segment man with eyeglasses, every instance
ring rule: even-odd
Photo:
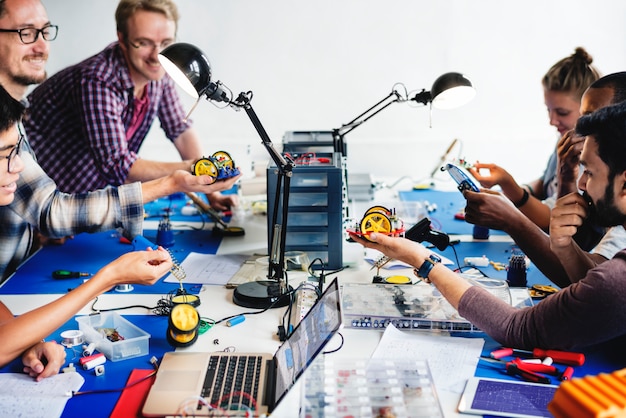
[[[133,181],[144,181],[165,175],[176,169],[189,169],[194,161],[204,156],[199,137],[188,121],[172,80],[165,72],[158,59],[158,52],[175,41],[178,18],[177,8],[173,0],[121,0],[116,11],[117,34],[118,40],[97,54],[56,74],[35,89],[30,96],[29,118],[25,123],[25,129],[42,167],[57,183],[60,190],[73,193],[88,191],[110,185],[118,185]],[[156,118],[182,158],[181,162],[152,161],[137,157],[138,152]],[[211,205],[217,210],[225,210],[237,204],[236,195],[208,194]]]
[[[143,233],[143,205],[152,200],[178,192],[202,192],[206,193],[230,189],[238,178],[212,183],[213,179],[208,176],[194,176],[187,170],[178,170],[158,179],[142,183],[136,182],[116,187],[110,187],[83,194],[71,194],[61,193],[54,182],[38,164],[27,140],[23,139],[18,147],[8,153],[12,156],[6,160],[8,172],[12,174],[17,160],[22,163],[21,174],[15,182],[15,186],[7,184],[0,188],[0,193],[7,192],[16,187],[13,203],[0,207],[0,280],[5,279],[33,249],[38,230],[47,237],[59,238],[83,232],[94,232],[120,228],[128,239]],[[50,41],[56,33],[40,0],[0,0],[0,80],[0,84],[17,100],[23,99],[29,86],[43,81],[46,77],[45,66],[48,56]]]

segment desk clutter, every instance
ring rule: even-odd
[[[361,417],[393,417],[397,418],[410,417],[422,417],[435,418],[444,417],[427,362],[423,360],[350,360],[336,361],[326,356],[320,356],[311,365],[304,377],[302,403],[305,416],[310,418]]]
[[[378,283],[368,284],[344,283],[342,287],[342,298],[346,327],[366,329],[384,329],[392,323],[396,328],[406,330],[476,332],[481,330],[462,317],[458,313],[443,297],[435,287],[423,285],[395,285]],[[510,295],[509,302],[512,306],[520,307],[525,306],[532,306],[533,302],[527,289],[523,288],[509,288]]]

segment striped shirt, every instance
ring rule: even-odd
[[[72,195],[61,193],[53,182],[37,163],[26,141],[21,153],[24,168],[17,183],[16,199],[9,205],[0,207],[0,277],[4,279],[14,271],[30,252],[36,230],[41,231],[44,235],[54,238],[59,238],[84,232],[94,232],[105,231],[116,228],[123,228],[125,237],[132,238],[142,233],[143,225],[143,200],[140,182],[114,188],[110,187],[95,192]]]
[[[160,81],[152,81],[146,86],[148,103],[145,116],[127,139],[127,133],[132,126],[134,106],[134,85],[120,47],[116,41],[97,54],[56,74],[36,88],[28,97],[30,105],[24,124],[27,134],[41,166],[58,185],[59,190],[70,193],[77,193],[99,189],[109,185],[125,184],[130,168],[137,158],[137,154],[154,120],[158,118],[167,138],[172,141],[191,126],[183,121],[185,114],[172,79],[166,75]]]

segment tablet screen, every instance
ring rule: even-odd
[[[547,409],[548,404],[553,398],[558,386],[532,383],[483,378],[470,378],[459,403],[459,412],[474,414],[486,414],[498,416],[527,418],[528,417],[550,417],[553,415]]]

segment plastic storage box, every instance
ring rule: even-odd
[[[100,314],[83,316],[75,318],[79,325],[79,329],[84,333],[85,339],[88,343],[95,343],[97,350],[105,355],[109,360],[113,362],[146,355],[149,353],[149,341],[150,335],[115,312],[108,312]],[[106,335],[107,330],[114,330],[124,339],[113,342],[108,339]]]
[[[326,269],[337,269],[342,267],[344,203],[347,199],[345,190],[343,186],[343,173],[340,153],[323,154],[324,161],[311,164],[296,164],[293,170],[290,183],[289,208],[287,219],[287,234],[285,246],[286,251],[305,251],[311,261],[317,258],[321,259]],[[277,169],[274,163],[270,162],[267,173],[268,232],[273,230],[272,219],[277,192],[276,187],[278,179]],[[282,210],[278,214],[278,222],[282,224]],[[271,243],[268,235],[268,251],[271,251]],[[322,267],[317,263],[316,268]]]

